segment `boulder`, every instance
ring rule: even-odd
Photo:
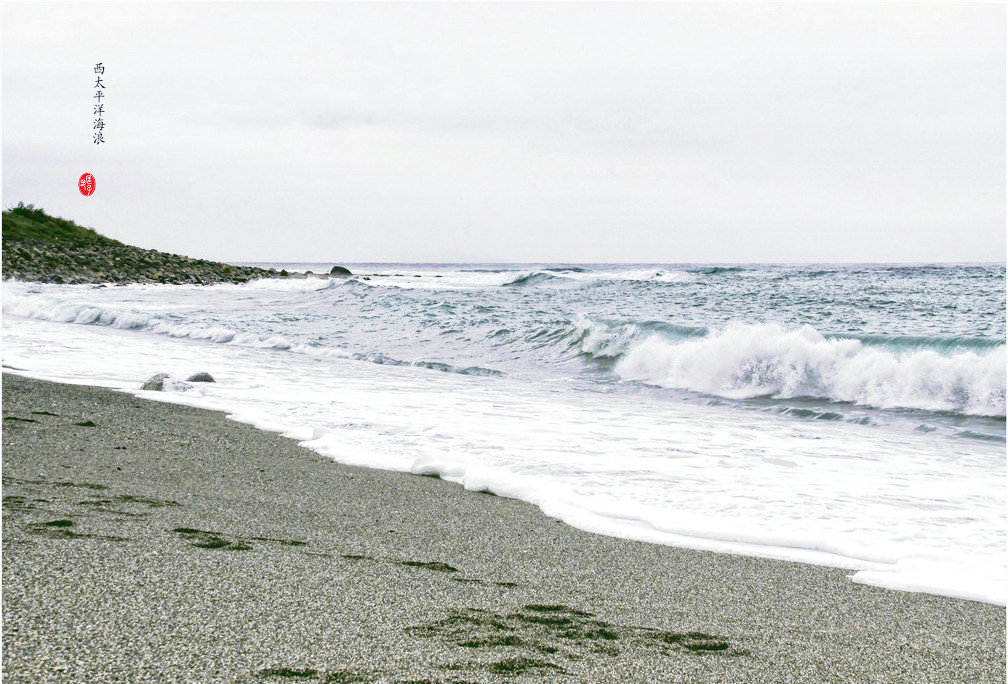
[[[211,383],[215,382],[214,378],[208,373],[204,372],[199,372],[192,375],[187,378],[187,382],[207,382]]]
[[[160,373],[153,376],[146,382],[142,385],[141,389],[149,391],[162,391],[183,392],[192,389],[192,385],[187,382],[173,379],[166,373]]]
[[[353,273],[348,269],[338,265],[334,265],[330,271],[330,275],[339,276],[349,276]]]
[[[170,376],[166,373],[158,373],[150,378],[142,385],[141,390],[156,391],[163,391],[165,381]]]

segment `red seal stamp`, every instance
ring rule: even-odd
[[[90,173],[85,173],[80,176],[78,184],[79,190],[83,196],[89,196],[93,194],[95,190],[95,177]]]

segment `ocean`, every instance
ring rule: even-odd
[[[339,462],[443,477],[467,488],[522,499],[570,525],[601,534],[690,548],[850,568],[852,581],[907,591],[920,591],[1006,605],[1005,270],[1004,265],[646,265],[349,264],[353,278],[301,277],[212,286],[132,285],[119,287],[3,282],[3,356],[4,370],[54,380],[118,388],[148,398],[226,411],[236,419],[284,434]],[[158,371],[171,374],[166,392],[142,392],[140,384]],[[293,272],[327,273],[331,264],[266,264]],[[207,370],[217,383],[186,383],[186,376]]]

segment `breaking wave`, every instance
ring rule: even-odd
[[[627,270],[601,271],[590,271],[586,269],[573,267],[574,268],[548,268],[543,270],[510,274],[507,280],[501,284],[508,287],[525,286],[534,286],[548,284],[581,284],[585,285],[608,281],[671,283],[694,282],[696,277],[691,273],[685,271],[642,268]]]
[[[495,369],[475,366],[460,367],[441,362],[428,360],[406,361],[394,358],[378,352],[368,353],[350,353],[342,349],[296,343],[280,335],[261,336],[251,332],[236,331],[220,325],[175,321],[160,316],[129,311],[104,308],[47,297],[28,297],[7,293],[3,302],[3,313],[48,321],[84,325],[97,325],[119,329],[140,331],[177,338],[184,338],[245,347],[262,348],[308,354],[314,356],[348,358],[384,365],[416,367],[465,375],[498,377],[505,374]]]
[[[6,293],[3,304],[4,313],[42,320],[83,325],[99,325],[118,329],[137,330],[179,338],[211,341],[217,343],[234,343],[240,346],[248,346],[286,350],[291,348],[291,343],[283,337],[277,336],[260,337],[252,333],[236,331],[223,326],[171,320],[167,318],[133,311],[104,308],[47,297],[27,297]]]
[[[704,327],[675,325],[659,321],[634,321],[626,322],[594,319],[583,315],[578,317],[571,323],[567,335],[568,347],[584,358],[594,361],[611,361],[620,359],[632,346],[656,334],[667,340],[683,340],[707,335],[708,330]]]
[[[827,338],[810,326],[788,329],[776,324],[749,325],[731,324],[702,338],[677,342],[653,334],[627,351],[613,369],[622,379],[740,399],[759,397],[787,398],[812,397],[884,408],[912,408],[984,416],[1005,417],[1005,387],[1006,357],[1004,344],[987,350],[943,354],[933,349],[919,349],[896,353],[885,348],[869,346],[856,339]]]
[[[558,276],[544,272],[531,272],[529,273],[523,273],[503,283],[503,286],[510,287],[514,287],[538,285],[550,282],[555,282],[563,279],[562,276]]]
[[[226,311],[207,317],[166,312],[157,307],[148,311],[78,301],[7,289],[3,304],[3,313],[56,322],[95,325],[233,345],[362,360],[385,365],[412,366],[453,373],[493,376],[530,370],[538,374],[550,366],[582,372],[603,373],[608,380],[632,381],[735,399],[770,398],[774,399],[811,398],[887,409],[904,408],[1003,418],[1005,414],[1005,344],[994,337],[824,334],[811,327],[787,328],[777,324],[731,324],[718,328],[674,324],[657,320],[624,320],[555,315],[545,320],[497,320],[494,308],[481,311],[479,316],[468,320],[443,303],[433,313],[425,307],[423,322],[451,320],[441,331],[459,340],[433,354],[426,344],[395,347],[377,338],[345,341],[342,328],[320,336],[304,325],[272,325],[260,318],[229,317]],[[375,319],[390,330],[415,315],[417,302],[408,298],[393,301],[386,297],[379,304],[392,306]],[[283,285],[291,289],[369,288],[363,283],[309,279]],[[568,279],[536,270],[512,279],[513,284]],[[328,308],[337,294],[321,292],[309,304],[312,311]],[[222,287],[254,289],[268,285]]]

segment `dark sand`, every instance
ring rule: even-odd
[[[468,491],[442,480],[339,465],[276,435],[227,420],[223,414],[142,400],[103,389],[52,384],[5,375],[3,387],[3,669],[7,682],[74,681],[428,682],[493,681],[659,682],[1005,682],[1005,610],[1000,607],[927,595],[895,592],[853,584],[844,570],[657,546],[587,534],[546,517],[530,504]]]

